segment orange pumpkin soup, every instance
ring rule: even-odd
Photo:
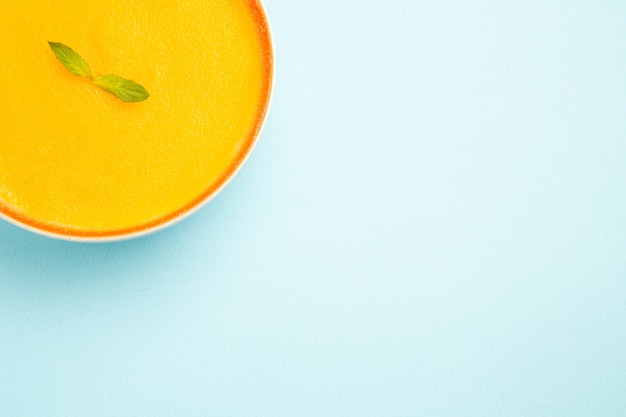
[[[268,106],[272,75],[272,54],[267,23],[257,0],[65,0],[61,2],[31,0],[27,2],[4,1],[0,48],[0,215],[17,223],[59,236],[95,238],[134,235],[174,220],[204,201],[223,185],[244,160],[257,136]],[[48,41],[60,42],[71,47],[87,61],[94,75],[115,74],[138,82],[150,92],[150,97],[141,103],[125,103],[95,86],[90,80],[73,75],[61,65],[49,48]]]

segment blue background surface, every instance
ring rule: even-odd
[[[260,142],[243,170],[222,194],[190,219],[155,235],[123,243],[90,245],[54,241],[0,222],[0,416],[187,416],[626,416],[626,1],[312,1],[265,0],[273,30],[277,62],[274,103]]]

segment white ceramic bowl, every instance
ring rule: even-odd
[[[261,12],[269,43],[269,51],[270,62],[267,96],[265,107],[250,144],[243,155],[238,158],[238,163],[220,185],[190,207],[186,207],[167,220],[144,227],[139,226],[136,230],[125,232],[112,232],[115,234],[98,236],[82,235],[72,232],[52,231],[45,228],[40,228],[21,220],[17,217],[4,213],[0,210],[0,218],[19,227],[34,233],[48,237],[67,241],[99,243],[127,240],[147,235],[164,229],[188,217],[200,209],[224,189],[241,169],[251,154],[261,134],[272,103],[275,67],[274,46],[272,40],[271,28],[261,1],[257,0],[258,7]]]

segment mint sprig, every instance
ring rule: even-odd
[[[150,95],[144,87],[134,81],[126,79],[116,75],[104,75],[94,78],[86,61],[77,53],[69,47],[61,43],[48,41],[48,43],[57,60],[70,72],[75,75],[87,78],[93,81],[96,86],[125,102],[140,102],[146,100]]]

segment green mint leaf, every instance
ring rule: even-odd
[[[93,79],[96,85],[103,90],[112,94],[116,97],[125,102],[140,102],[146,100],[150,95],[144,87],[133,81],[114,75],[103,75]]]
[[[48,42],[49,45],[52,51],[60,63],[70,72],[75,75],[83,77],[91,78],[91,72],[89,66],[83,58],[72,49],[62,43],[52,42]]]
[[[140,102],[146,100],[150,95],[143,86],[133,81],[114,75],[104,75],[94,78],[86,61],[77,53],[72,49],[62,43],[52,42],[48,42],[52,51],[61,64],[70,72],[75,75],[91,79],[101,89],[112,94],[116,97],[125,102]]]

